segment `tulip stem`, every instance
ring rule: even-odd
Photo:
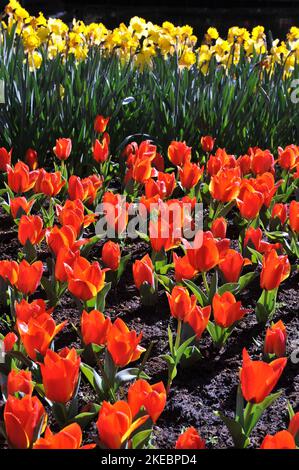
[[[210,290],[209,287],[207,280],[206,273],[204,270],[202,273],[202,279],[206,290],[208,295],[209,295]]]
[[[180,344],[181,334],[182,324],[182,320],[178,319],[177,332],[175,343],[174,350],[175,348],[175,351],[179,348]]]

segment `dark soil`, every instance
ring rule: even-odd
[[[214,348],[208,334],[204,334],[200,342],[200,348],[204,358],[191,368],[180,368],[178,374],[173,383],[166,407],[154,429],[154,445],[159,448],[172,448],[183,427],[195,426],[210,448],[225,448],[233,446],[232,440],[226,428],[214,412],[220,410],[233,417],[238,380],[238,372],[242,362],[241,358],[242,348],[246,347],[253,358],[261,359],[262,345],[258,346],[256,342],[264,342],[265,327],[257,323],[253,312],[242,320],[223,349],[219,351]],[[117,287],[108,294],[105,313],[113,319],[119,316],[132,328],[143,332],[142,346],[147,347],[153,340],[154,346],[145,370],[151,376],[151,384],[161,380],[167,382],[167,368],[160,355],[168,352],[167,328],[170,317],[168,303],[164,291],[160,292],[159,301],[155,307],[143,307],[132,278],[132,261],[139,259],[147,252],[147,245],[141,241],[127,244],[124,254],[131,253],[131,260]],[[266,433],[272,434],[286,427],[288,423],[287,400],[289,400],[296,411],[299,411],[299,364],[293,364],[290,359],[277,388],[283,390],[282,395],[263,415],[252,435],[252,446],[258,447]],[[288,335],[288,355],[297,347],[294,343],[298,338],[299,324],[298,285],[299,275],[296,273],[283,283],[278,296],[278,307],[273,321],[280,319],[286,324]],[[68,319],[68,324],[55,340],[55,350],[66,346],[81,347],[80,340],[73,326],[80,327],[79,313],[75,303],[69,295],[65,295],[53,315],[57,323]],[[20,248],[11,219],[3,213],[0,217],[0,259],[16,259]],[[254,308],[260,293],[258,279],[240,297],[245,308]],[[93,391],[82,379],[79,395],[80,409],[95,398]],[[96,439],[96,427],[94,421],[84,432],[85,443]],[[98,259],[101,253],[100,243],[94,247],[89,258]],[[5,334],[7,330],[2,318],[5,313],[2,308],[0,318],[0,331]],[[40,260],[46,261],[46,253],[41,246]],[[4,442],[0,440],[0,448],[5,446]],[[50,421],[51,425],[55,431],[55,424]]]

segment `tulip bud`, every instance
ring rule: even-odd
[[[110,240],[103,245],[102,252],[102,259],[104,264],[113,271],[117,270],[119,266],[121,257],[120,247],[118,243],[115,243]]]
[[[93,343],[99,345],[104,345],[107,341],[107,337],[112,325],[110,318],[106,318],[101,312],[97,310],[93,310],[89,313],[84,310],[82,314],[81,321],[81,331],[84,344],[87,345]]]
[[[274,354],[278,357],[283,357],[286,353],[286,341],[287,337],[286,328],[283,322],[280,320],[276,323],[267,328],[264,346],[264,354]]]
[[[175,449],[179,449],[183,450],[188,449],[206,449],[205,442],[200,436],[197,431],[194,427],[189,427],[185,432],[181,434],[177,440],[175,445]]]
[[[38,157],[37,152],[33,149],[29,148],[26,152],[25,157],[25,161],[31,170],[36,170],[38,167]]]
[[[7,382],[7,391],[8,395],[13,395],[19,392],[30,395],[32,393],[33,389],[32,375],[30,371],[12,369],[8,375]]]
[[[97,115],[94,122],[94,128],[95,132],[100,133],[106,132],[105,131],[110,119],[110,117],[105,118],[105,117],[101,115]]]
[[[212,222],[211,229],[212,233],[215,238],[221,238],[221,239],[225,238],[227,229],[227,222],[225,218],[223,217],[219,217]]]
[[[202,136],[201,139],[201,145],[204,152],[210,152],[213,150],[215,139],[212,137],[208,135],[206,136]]]
[[[72,148],[72,143],[71,139],[67,138],[60,138],[56,140],[56,144],[54,148],[53,149],[54,153],[58,159],[63,161],[69,158]]]

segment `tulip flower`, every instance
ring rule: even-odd
[[[83,186],[81,178],[77,176],[73,175],[71,175],[68,182],[68,194],[71,200],[74,200],[78,199],[82,201],[86,199],[87,196],[85,188]]]
[[[62,226],[67,225],[71,225],[75,230],[78,237],[83,227],[88,227],[91,223],[95,221],[95,215],[93,214],[84,215],[84,205],[80,199],[76,199],[74,200],[67,200],[64,205],[65,206],[56,205],[56,212],[60,222]]]
[[[214,144],[216,139],[208,135],[201,137],[201,145],[204,152],[210,152],[213,150]]]
[[[276,323],[267,328],[264,346],[264,354],[275,354],[276,357],[284,357],[286,354],[286,341],[287,337],[286,328],[283,322],[280,320]]]
[[[277,289],[281,283],[289,276],[291,269],[289,261],[287,256],[278,256],[276,250],[272,249],[271,251],[267,253],[263,256],[262,265],[262,270],[260,276],[260,285],[262,289],[270,290]]]
[[[37,261],[30,265],[27,261],[23,259],[20,263],[19,266],[18,281],[17,279],[16,285],[17,289],[21,291],[24,295],[32,294],[35,292],[40,283],[43,272],[43,265],[41,261]]]
[[[174,229],[173,224],[168,221],[161,216],[159,216],[157,220],[150,220],[149,225],[149,234],[151,246],[154,252],[158,253],[163,250],[166,252],[180,244],[180,237],[175,238]]]
[[[185,287],[175,286],[172,291],[171,295],[167,292],[166,292],[169,304],[171,315],[179,320],[185,320],[194,308],[196,304],[196,298],[194,295],[190,295],[188,291]]]
[[[251,171],[251,157],[248,155],[246,154],[241,156],[237,159],[237,163],[240,168],[242,176],[248,175]]]
[[[183,450],[190,449],[205,449],[206,447],[205,442],[200,436],[197,431],[194,427],[190,427],[186,429],[186,431],[181,434],[177,440],[175,445],[175,449]]]
[[[211,306],[201,307],[197,305],[190,311],[190,312],[188,316],[184,319],[192,328],[196,336],[197,341],[201,337],[209,322],[211,311]]]
[[[20,218],[20,217],[24,212],[27,216],[28,215],[34,203],[34,199],[28,202],[26,198],[24,197],[17,197],[10,200],[10,208],[13,219]]]
[[[258,148],[253,154],[251,160],[251,169],[254,174],[259,175],[260,175],[266,172],[273,171],[274,167],[274,158],[270,151],[266,150],[264,151]]]
[[[7,283],[8,281],[11,285],[15,285],[17,283],[19,274],[19,266],[16,261],[4,260],[0,260],[0,277]]]
[[[65,265],[68,279],[68,289],[74,296],[84,301],[89,300],[97,296],[97,295],[103,288],[105,284],[105,270],[101,270],[99,263],[97,262],[90,263],[86,258],[79,256],[75,259],[73,266]]]
[[[39,429],[42,423],[41,432],[44,430],[47,420],[47,416],[44,408],[42,404],[36,396],[32,396],[29,394],[21,398],[17,398],[12,395],[8,396],[4,409],[4,420],[7,439],[10,446],[17,449],[27,449],[32,446],[34,438],[38,429]]]
[[[28,355],[32,360],[36,360],[36,356],[37,352],[44,356],[45,354],[55,336],[63,329],[67,322],[65,321],[57,325],[52,317],[48,313],[44,313],[35,318],[31,317],[27,324],[26,322],[17,320],[17,326],[21,339],[21,340]]]
[[[191,147],[188,147],[185,142],[173,141],[169,144],[168,151],[168,157],[171,162],[176,166],[181,166],[185,164],[186,162],[191,160]]]
[[[188,161],[180,168],[179,169],[179,177],[181,184],[184,189],[189,190],[195,186],[198,182],[202,176],[204,169],[204,167],[200,168],[197,164]]]
[[[147,254],[140,260],[136,260],[133,265],[133,276],[135,285],[138,290],[140,290],[140,287],[145,283],[147,283],[154,288],[155,284],[154,275],[154,268],[151,260],[148,254]]]
[[[33,391],[32,373],[29,371],[12,369],[8,375],[7,380],[7,395],[13,395],[16,393],[21,392],[26,395],[31,395]]]
[[[93,146],[93,158],[96,162],[101,163],[105,162],[107,159],[109,155],[109,139],[104,134],[102,141],[100,141],[96,139]]]
[[[110,240],[103,245],[102,252],[102,258],[104,265],[111,269],[112,271],[116,271],[119,268],[121,256],[120,247],[118,243],[115,243]]]
[[[153,198],[158,195],[161,199],[166,199],[164,198],[170,197],[176,185],[175,174],[170,172],[170,174],[166,173],[158,172],[158,177],[156,181],[154,179],[150,179],[145,182],[145,194],[147,199]]]
[[[297,160],[299,156],[299,151],[298,146],[292,145],[288,145],[285,149],[279,148],[278,151],[279,156],[278,157],[278,163],[280,167],[286,170],[290,170],[294,168],[297,162]]]
[[[235,296],[230,292],[226,292],[221,295],[217,293],[214,295],[212,304],[215,323],[222,328],[227,328],[231,327],[234,323],[243,318],[245,314],[251,311],[250,309],[243,309],[240,301],[236,301]]]
[[[148,415],[142,417],[133,422],[132,412],[129,405],[124,401],[118,401],[113,404],[104,401],[100,410],[97,425],[100,440],[108,449],[119,449],[130,437],[132,433],[148,419]]]
[[[45,313],[51,315],[54,309],[54,308],[47,309],[45,301],[42,299],[36,299],[31,302],[29,302],[23,299],[19,302],[15,302],[15,308],[16,316],[17,320],[27,323],[30,318],[36,318]]]
[[[56,257],[58,253],[62,248],[67,249],[77,248],[81,244],[76,243],[77,233],[72,225],[66,225],[62,227],[55,226],[52,228],[47,230],[46,235],[46,241],[49,247]]]
[[[275,203],[272,209],[271,216],[273,219],[278,218],[280,222],[282,225],[286,222],[287,218],[287,205],[285,204],[279,203]]]
[[[117,318],[111,328],[108,334],[107,343],[107,348],[112,357],[114,364],[119,367],[123,367],[132,362],[137,360],[145,350],[139,344],[142,338],[142,332],[138,336],[135,330],[130,331],[126,324],[119,318]]]
[[[292,435],[296,440],[299,430],[299,411],[292,416],[292,417],[289,424],[288,430]]]
[[[41,374],[46,397],[53,402],[56,402],[65,404],[73,397],[78,381],[80,364],[81,360],[74,348],[70,349],[66,347],[57,353],[49,348],[44,357],[44,363],[40,363]]]
[[[257,217],[264,202],[264,197],[262,193],[255,190],[256,189],[247,182],[249,181],[244,179],[240,187],[240,191],[237,200],[237,205],[239,209],[241,216],[247,220],[251,220]]]
[[[0,150],[0,171],[2,172],[6,172],[7,170],[7,165],[11,165],[11,161],[12,149],[8,152],[4,147],[1,147]]]
[[[240,188],[241,181],[240,174],[240,169],[237,167],[232,169],[221,170],[215,175],[211,177],[209,188],[211,194],[213,198],[224,203],[229,202],[234,200],[238,197]]]
[[[69,158],[72,148],[72,143],[71,139],[67,138],[60,138],[56,140],[56,144],[53,150],[54,153],[59,160],[63,161]]]
[[[263,233],[261,229],[259,228],[255,229],[251,226],[246,230],[244,240],[244,247],[245,247],[251,242],[256,250],[261,253],[265,253],[272,250],[273,249],[277,249],[281,248],[279,243],[273,244],[268,243],[270,242],[262,241],[262,237]]]
[[[97,115],[94,121],[94,128],[95,132],[100,133],[104,133],[110,120],[110,117],[105,118],[105,117],[101,115]]]
[[[217,238],[224,239],[226,235],[227,227],[227,222],[225,218],[223,217],[219,217],[213,221],[211,227],[211,231],[214,237]]]
[[[3,338],[4,350],[6,353],[11,351],[18,340],[18,338],[16,334],[12,332],[10,332]]]
[[[107,341],[107,337],[112,326],[111,321],[109,317],[105,317],[101,312],[97,310],[93,310],[89,313],[83,309],[81,320],[81,332],[84,344],[87,345],[92,343],[99,345],[105,345]]]
[[[112,229],[115,233],[116,237],[119,237],[124,231],[127,225],[128,221],[128,205],[120,195],[114,194],[111,192],[106,192],[103,196],[103,200],[104,208],[108,210],[105,215],[108,227]]]
[[[76,423],[72,423],[64,428],[54,435],[48,426],[45,432],[44,437],[40,438],[34,443],[33,448],[39,450],[43,449],[47,450],[68,449],[72,450],[79,449],[90,449],[94,448],[97,444],[88,444],[81,447],[82,439],[82,432],[80,426]]]
[[[38,172],[38,176],[34,188],[35,193],[41,193],[49,197],[53,197],[57,195],[65,184],[65,182],[62,178],[61,172],[57,171],[58,172],[50,173],[46,172],[42,167]]]
[[[294,438],[291,433],[285,430],[278,432],[274,435],[271,435],[267,434],[264,439],[260,447],[262,449],[296,449],[296,444]]]
[[[289,207],[289,224],[292,230],[297,234],[299,234],[299,202],[292,200]]]
[[[182,282],[183,278],[189,280],[194,278],[197,273],[197,270],[189,263],[189,259],[187,255],[180,257],[175,253],[173,253],[173,259],[175,271],[175,278],[176,282]]]
[[[151,164],[153,159],[154,159],[155,155],[150,156],[152,157],[144,157],[144,156],[136,158],[132,169],[132,178],[137,182],[141,184],[143,184],[147,182],[150,178],[152,174],[152,168]]]
[[[38,176],[38,172],[34,171],[30,172],[29,168],[26,164],[19,160],[13,168],[9,165],[7,167],[7,171],[8,185],[13,192],[18,193],[22,193],[27,192],[34,187],[36,180]]]
[[[257,404],[263,402],[264,400],[271,392],[276,385],[287,363],[287,358],[280,358],[268,363],[270,364],[260,361],[252,361],[245,347],[243,350],[243,363],[240,375],[242,393],[246,401]]]
[[[58,252],[55,264],[55,279],[63,283],[67,282],[68,278],[68,267],[73,268],[76,259],[80,256],[80,252],[78,251],[74,251],[74,253],[71,249],[63,247],[58,251]]]
[[[28,241],[33,245],[39,244],[44,237],[45,231],[43,228],[43,220],[39,216],[31,215],[33,216],[23,215],[20,220],[18,231],[18,239],[21,245],[25,246]]]
[[[272,200],[278,188],[281,184],[283,180],[281,180],[276,183],[275,182],[273,174],[269,172],[266,172],[254,179],[249,180],[249,184],[254,187],[254,189],[258,192],[262,193],[264,198],[264,206],[269,207]]]
[[[207,170],[209,175],[212,176],[216,175],[220,170],[225,170],[234,168],[237,166],[237,162],[234,156],[232,155],[228,155],[225,150],[225,149],[218,148],[215,155],[210,155],[209,159],[207,163]]]
[[[218,264],[219,260],[219,251],[215,240],[211,232],[202,232],[198,231],[196,235],[193,243],[194,247],[187,247],[187,255],[190,263],[197,271],[202,272],[206,272],[213,268]],[[202,244],[200,240],[201,240],[202,238]]]
[[[238,282],[243,267],[252,263],[248,258],[243,258],[243,256],[235,250],[229,249],[226,253],[224,257],[219,263],[219,268],[223,275],[226,282],[233,283]]]
[[[140,379],[133,384],[129,387],[128,394],[128,403],[131,409],[134,418],[143,406],[150,417],[155,424],[163,411],[165,407],[166,403],[166,390],[162,381],[151,386],[146,380]]]
[[[25,161],[28,166],[29,166],[30,170],[36,170],[38,167],[38,157],[37,153],[34,149],[30,148],[26,151],[25,157]]]

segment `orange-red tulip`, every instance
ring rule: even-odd
[[[197,232],[194,242],[194,247],[187,247],[187,255],[190,263],[196,270],[200,272],[204,272],[208,271],[213,268],[218,264],[220,258],[219,253],[216,242],[211,232]],[[202,243],[199,242],[202,237]]]
[[[168,157],[171,162],[176,166],[180,166],[185,164],[186,162],[191,160],[191,152],[192,148],[187,146],[185,142],[176,141],[172,141],[169,146],[168,149]]]
[[[284,357],[286,354],[286,343],[287,335],[286,328],[283,322],[280,320],[276,323],[267,328],[264,346],[264,354],[274,354],[278,357]]]
[[[59,249],[56,259],[55,266],[55,277],[58,281],[63,282],[67,282],[68,278],[68,272],[66,266],[73,268],[76,258],[80,257],[80,252],[78,251],[74,251],[74,253],[71,249],[62,247],[64,248]]]
[[[81,447],[82,441],[82,432],[80,426],[76,423],[72,423],[64,428],[54,435],[48,426],[45,432],[44,437],[38,439],[33,445],[33,449],[43,449],[47,450],[54,449],[52,450],[63,449],[69,449],[73,450],[78,449],[91,449],[95,447],[95,444],[88,444]]]
[[[180,320],[185,320],[193,309],[195,308],[196,302],[196,298],[194,295],[190,295],[188,291],[185,287],[179,286],[175,286],[172,291],[171,295],[167,292],[166,292],[168,299],[171,315],[176,318]]]
[[[147,254],[140,260],[136,260],[133,265],[133,275],[136,288],[139,290],[142,284],[147,283],[151,286],[154,287],[155,283],[154,276],[154,269],[153,264],[148,254]]]
[[[107,223],[110,228],[114,229],[116,235],[120,235],[125,229],[127,225],[128,221],[128,205],[121,196],[117,194],[113,194],[112,192],[106,192],[103,196],[103,203],[107,205],[108,210],[105,216]]]
[[[75,230],[78,237],[83,227],[88,227],[91,223],[95,221],[95,214],[89,214],[85,216],[84,213],[84,205],[80,199],[76,199],[74,200],[67,200],[63,206],[57,205],[56,210],[57,215],[62,226],[67,225],[71,225]]]
[[[188,316],[184,319],[192,328],[195,334],[197,339],[199,339],[202,335],[208,324],[211,312],[211,306],[201,307],[197,305],[190,311],[190,312]]]
[[[201,145],[204,152],[210,152],[213,150],[214,144],[216,139],[208,135],[201,137]]]
[[[70,349],[66,347],[57,353],[54,350],[48,349],[44,358],[44,363],[40,365],[42,379],[46,397],[53,402],[66,403],[71,399],[75,391],[78,381],[80,364],[81,360],[74,348]]]
[[[268,363],[261,361],[252,361],[245,347],[243,350],[243,363],[240,375],[242,393],[246,401],[253,403],[261,403],[271,392],[276,385],[287,363],[287,358],[280,358]]]
[[[214,237],[222,239],[225,238],[227,229],[227,222],[225,218],[224,217],[220,217],[216,219],[215,219],[212,224],[211,227],[211,231]]]
[[[18,229],[18,240],[23,246],[29,241],[32,245],[39,244],[44,237],[45,233],[45,229],[43,229],[43,220],[38,216],[34,215],[30,216],[26,215],[22,215],[20,221]]]
[[[235,168],[221,170],[215,175],[211,177],[209,188],[211,194],[213,198],[224,203],[229,202],[234,200],[238,197],[240,188],[241,180],[240,175],[240,171],[239,166]]]
[[[129,387],[128,394],[128,403],[131,409],[133,417],[137,415],[141,407],[144,407],[146,411],[154,423],[156,422],[163,411],[165,407],[166,403],[166,391],[164,385],[162,381],[155,384],[151,386],[146,380],[140,379],[133,384]]]
[[[1,147],[0,150],[0,171],[5,172],[7,171],[7,165],[11,165],[11,160],[12,150],[9,151],[9,152],[3,147]]]
[[[230,292],[226,292],[221,295],[217,293],[214,295],[212,303],[215,323],[223,328],[228,328],[232,325],[237,321],[244,317],[245,314],[251,311],[250,309],[243,309],[242,306],[241,301],[236,301],[235,296]]]
[[[109,140],[110,140],[105,134],[102,139],[102,142],[97,139],[96,139],[93,146],[93,158],[96,162],[101,163],[105,162],[107,159],[109,155]]]
[[[12,332],[10,332],[3,338],[4,350],[6,352],[10,352],[13,348],[15,344],[18,340],[18,338],[16,334]]]
[[[34,188],[35,193],[41,193],[47,196],[52,197],[57,195],[65,184],[65,182],[62,178],[61,172],[58,171],[53,173],[48,173],[43,168],[39,170],[38,175]]]
[[[80,256],[75,259],[73,266],[65,265],[67,273],[68,279],[68,288],[71,293],[76,297],[84,301],[94,298],[103,288],[105,284],[105,270],[101,270],[99,263],[97,262],[90,263],[86,258]]]
[[[287,216],[287,205],[282,203],[275,203],[272,209],[271,217],[273,218],[273,219],[277,217],[280,221],[282,225],[286,222]]]
[[[234,168],[238,165],[237,164],[235,157],[232,155],[228,155],[225,150],[225,149],[218,148],[214,156],[212,155],[211,154],[207,163],[207,170],[209,175],[212,176],[216,175],[220,170],[225,170],[229,169]]]
[[[180,169],[179,167],[179,177],[181,184],[184,189],[189,190],[195,186],[196,186],[202,175],[204,170],[204,166],[200,168],[197,164],[189,162],[188,160]]]
[[[71,249],[77,247],[76,241],[77,235],[75,230],[72,225],[66,225],[60,228],[56,225],[52,228],[47,230],[46,235],[46,240],[49,247],[53,253],[57,256],[59,251],[63,248],[67,249],[69,248]]]
[[[95,132],[100,133],[101,133],[105,132],[110,119],[110,117],[105,118],[105,117],[101,115],[97,115],[94,121],[94,128]]]
[[[194,278],[197,273],[197,270],[190,264],[189,259],[187,255],[182,256],[184,257],[178,257],[177,253],[173,253],[173,258],[175,273],[175,278],[176,282],[180,282],[184,279],[185,279],[189,280]]]
[[[56,140],[56,144],[53,150],[54,153],[59,160],[65,160],[69,158],[72,148],[72,143],[71,139],[67,138],[60,138]]]
[[[194,427],[188,427],[185,432],[180,435],[176,442],[175,447],[177,449],[183,450],[188,449],[206,449],[205,440],[201,438],[197,431]]]
[[[253,227],[249,227],[246,231],[245,234],[244,243],[244,247],[246,247],[250,241],[252,243],[254,248],[261,253],[265,253],[272,250],[273,249],[277,249],[281,248],[279,243],[273,244],[268,243],[270,242],[262,241],[262,236],[263,234],[261,229],[260,228],[254,229]]]
[[[237,159],[237,163],[241,170],[242,176],[248,175],[251,171],[251,157],[248,155],[246,154],[241,156]]]
[[[242,217],[248,220],[254,219],[259,213],[262,206],[264,202],[264,197],[262,193],[256,190],[252,185],[248,183],[248,180],[243,180],[241,184],[240,189],[239,195],[237,199],[237,203],[240,213]]]
[[[23,299],[19,302],[15,302],[15,308],[16,316],[17,320],[27,323],[31,317],[36,318],[41,315],[45,313],[51,315],[54,309],[55,308],[51,308],[47,310],[45,301],[42,299],[36,299],[31,302],[29,302]]]
[[[289,207],[289,224],[291,228],[295,233],[299,233],[299,202],[292,200]]]
[[[274,435],[266,435],[260,447],[262,449],[296,449],[296,444],[294,438],[291,433],[285,430],[278,432]]]
[[[19,266],[16,261],[4,260],[0,260],[0,276],[5,282],[9,282],[11,285],[15,285],[18,279],[19,273]]]
[[[278,162],[282,169],[290,170],[294,168],[297,162],[299,155],[299,150],[298,146],[294,145],[288,145],[284,150],[281,148],[278,149]]]
[[[120,245],[109,240],[103,245],[102,252],[102,258],[104,265],[111,269],[112,271],[116,271],[119,268],[121,256]]]
[[[28,323],[21,321],[17,321],[17,327],[23,344],[26,351],[28,355],[32,360],[36,360],[36,353],[38,352],[44,356],[50,344],[54,338],[63,328],[67,322],[65,321],[58,325],[57,325],[52,317],[49,314],[45,313],[40,315],[36,318],[32,317],[29,319]]]
[[[30,172],[29,168],[26,164],[19,160],[13,169],[9,164],[7,167],[8,187],[9,185],[10,189],[16,193],[21,193],[26,192],[33,188],[35,184],[36,180],[38,176],[38,172],[34,171]]]
[[[47,416],[44,408],[42,404],[36,396],[26,395],[22,398],[17,398],[11,395],[8,398],[4,408],[4,420],[7,437],[7,439],[11,447],[18,449],[27,449],[33,444],[34,436],[43,421],[42,430],[45,428],[47,420]]]
[[[19,265],[19,270],[18,279],[16,283],[16,288],[26,295],[31,294],[35,292],[40,283],[43,272],[43,265],[41,261],[37,261],[30,265],[24,258]]]
[[[265,172],[274,171],[274,158],[270,151],[266,150],[264,151],[258,148],[254,153],[252,156],[251,161],[251,169],[254,174],[258,174],[259,175],[265,173]]]
[[[262,270],[260,276],[260,285],[262,289],[271,290],[278,288],[281,282],[282,282],[290,275],[291,267],[287,256],[278,256],[276,250],[272,249],[271,251],[267,253],[263,256],[262,265]]]
[[[279,180],[276,184],[273,174],[269,172],[266,172],[259,176],[255,179],[248,180],[250,185],[252,185],[256,191],[262,193],[264,198],[264,205],[268,208],[278,188],[281,184],[283,180]]]
[[[93,343],[99,345],[105,345],[107,341],[107,337],[112,325],[109,317],[105,317],[102,312],[97,310],[93,310],[89,313],[83,309],[81,320],[81,332],[84,344],[87,345]]]
[[[15,198],[10,200],[10,206],[11,214],[14,219],[19,218],[20,218],[22,214],[24,214],[28,215],[35,201],[33,200],[29,201],[24,197],[17,197]]]
[[[158,172],[158,176],[157,180],[151,179],[147,180],[145,184],[145,195],[147,199],[154,198],[152,197],[158,196],[163,199],[170,197],[176,185],[175,174],[170,172],[170,174],[166,173]]]
[[[32,373],[29,371],[12,369],[8,375],[7,380],[7,395],[13,395],[16,393],[21,392],[25,394],[30,395],[33,390]]]
[[[296,438],[299,431],[299,412],[298,412],[294,414],[294,415],[291,419],[289,424],[288,431],[292,434],[294,438]]]
[[[137,360],[145,350],[139,344],[142,338],[142,332],[138,336],[135,330],[130,331],[126,324],[119,318],[117,318],[111,328],[108,335],[107,342],[107,348],[116,366],[123,367],[132,362]]]
[[[224,277],[226,282],[234,283],[238,282],[243,266],[251,263],[250,259],[245,258],[239,253],[233,249],[229,249],[223,258],[219,263],[219,267]]]
[[[25,157],[25,161],[31,170],[36,170],[38,167],[38,155],[36,151],[34,149],[30,148],[26,151]]]
[[[113,404],[104,401],[100,410],[97,425],[100,440],[108,449],[119,449],[124,442],[130,437],[132,433],[148,419],[148,415],[140,418],[133,422],[132,412],[129,405],[124,401],[118,401]]]

